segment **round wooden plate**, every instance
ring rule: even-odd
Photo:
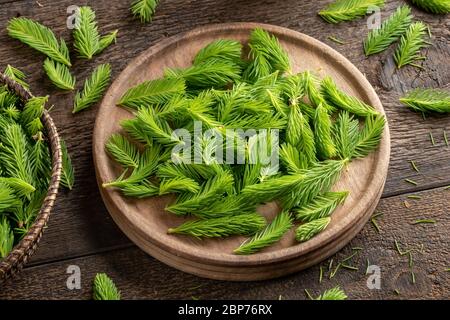
[[[202,27],[189,32],[166,39],[153,46],[134,59],[112,84],[103,100],[98,113],[93,138],[93,152],[97,178],[103,200],[112,217],[126,235],[143,250],[166,264],[187,272],[209,278],[227,280],[259,280],[277,277],[306,268],[324,259],[338,251],[358,233],[373,212],[381,195],[387,174],[390,150],[389,130],[386,126],[381,143],[377,151],[364,159],[353,161],[342,174],[334,189],[351,191],[349,197],[332,215],[332,221],[326,230],[309,241],[300,244],[295,241],[293,230],[278,243],[256,254],[245,256],[235,255],[231,252],[245,239],[237,236],[225,239],[196,240],[191,237],[167,234],[167,229],[180,224],[186,220],[165,211],[165,206],[174,198],[169,196],[157,197],[140,200],[123,197],[118,191],[101,188],[102,183],[113,180],[120,175],[121,170],[109,157],[105,151],[105,143],[112,134],[120,131],[119,120],[132,117],[129,112],[116,106],[123,93],[132,86],[144,81],[161,77],[165,68],[179,68],[188,67],[197,51],[213,40],[223,38],[236,39],[245,44],[253,28],[261,27],[275,35],[289,54],[294,73],[310,69],[320,76],[330,75],[342,89],[368,103],[384,114],[381,102],[370,84],[357,68],[332,48],[306,35],[284,28],[270,25],[251,23],[229,23]],[[279,209],[275,203],[269,203],[257,209],[271,221]]]

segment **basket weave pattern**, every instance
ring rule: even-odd
[[[46,136],[48,139],[52,155],[52,168],[50,184],[45,198],[35,221],[27,233],[22,239],[13,249],[8,256],[0,261],[0,284],[10,277],[14,275],[22,269],[36,249],[46,226],[57,195],[61,175],[62,163],[62,158],[60,142],[56,127],[49,113],[45,110],[41,119],[46,131]],[[20,85],[6,76],[0,73],[0,85],[7,85],[10,90],[14,92],[25,102],[32,97],[31,93]]]

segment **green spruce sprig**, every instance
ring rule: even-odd
[[[65,141],[61,139],[60,141],[62,156],[62,160],[61,181],[61,185],[69,189],[71,191],[73,187],[75,182],[74,170],[69,152],[68,151]]]
[[[283,208],[288,209],[296,207],[301,207],[309,203],[318,195],[329,190],[339,177],[342,170],[349,161],[347,158],[343,160],[328,160],[316,163],[307,169],[299,172],[299,174],[303,177],[300,179],[283,193],[279,198]]]
[[[338,286],[334,287],[334,288],[327,290],[317,297],[316,300],[345,300],[348,298],[345,292]]]
[[[278,70],[281,74],[285,72],[290,72],[291,69],[289,59],[287,52],[283,49],[278,40],[275,36],[271,35],[263,29],[258,28],[253,30],[250,36],[249,43],[250,51],[249,56],[251,60],[247,68],[244,72],[244,78],[254,82],[262,77],[267,76]]]
[[[106,145],[106,150],[110,153],[114,160],[126,168],[137,168],[139,165],[139,161],[140,155],[137,146],[127,139],[124,135],[120,134],[113,134],[109,139]]]
[[[95,275],[93,286],[93,300],[121,300],[121,294],[112,280],[104,273],[100,273]]]
[[[364,126],[359,135],[358,139],[353,156],[355,158],[363,158],[367,156],[371,152],[377,148],[381,140],[384,129],[385,123],[385,117],[381,115],[376,116],[371,116],[366,119]]]
[[[322,159],[328,159],[333,158],[336,154],[336,148],[332,139],[332,124],[330,116],[327,111],[325,107],[320,104],[316,109],[313,122],[315,131],[315,136],[316,145],[318,156]]]
[[[29,183],[19,178],[11,177],[0,177],[0,183],[8,187],[13,190],[19,197],[24,197],[29,198],[32,193],[36,191],[35,187]]]
[[[44,62],[43,66],[46,73],[49,78],[54,85],[59,88],[63,90],[74,90],[76,81],[75,77],[72,76],[68,67],[65,65],[51,59],[47,58]]]
[[[0,219],[0,258],[4,258],[5,257],[12,251],[14,244],[14,234],[6,217],[7,216],[1,216]]]
[[[239,247],[234,250],[234,253],[239,254],[251,254],[259,251],[267,247],[280,240],[287,231],[293,226],[292,219],[291,215],[287,211],[283,211],[274,218],[270,224],[250,238],[243,242]]]
[[[378,113],[373,107],[367,104],[355,97],[350,95],[339,89],[336,84],[331,77],[325,77],[321,83],[321,91],[323,96],[328,103],[333,106],[337,108],[342,109],[359,116],[364,117],[371,115],[377,115]]]
[[[239,64],[241,63],[242,45],[239,41],[231,40],[219,39],[209,44],[200,50],[196,55],[193,61],[193,65],[198,65],[212,59],[215,60],[217,59]]]
[[[423,60],[427,58],[419,54],[420,50],[428,45],[424,38],[428,31],[427,27],[424,23],[420,22],[416,22],[411,24],[405,35],[402,36],[400,43],[397,48],[394,54],[394,59],[396,63],[398,68],[402,67],[409,64],[415,66],[419,66],[415,62],[419,60]]]
[[[97,25],[95,12],[88,6],[83,6],[79,8],[78,12],[76,28],[74,28],[73,32],[74,42],[74,46],[78,53],[81,58],[91,59],[95,55],[99,49],[99,45],[100,37]]]
[[[364,49],[366,56],[367,56],[381,52],[388,48],[390,45],[396,41],[404,34],[411,23],[413,17],[411,14],[411,10],[409,6],[403,5],[396,10],[392,15],[381,24],[380,28],[374,29],[369,32],[367,38],[364,42]]]
[[[7,29],[10,36],[17,39],[35,49],[46,55],[50,58],[67,66],[71,66],[70,58],[68,49],[63,39],[59,42],[51,29],[33,20],[23,17],[14,18],[9,21]]]
[[[177,95],[181,95],[185,93],[185,83],[183,79],[168,79],[167,78],[147,81],[131,88],[123,95],[118,103],[118,105],[134,109],[137,109],[143,106],[155,105],[160,104],[165,104],[170,99]]]
[[[160,194],[160,187],[149,181],[145,180],[142,182],[138,182],[132,183],[134,182],[124,184],[121,188],[122,193],[126,196],[131,197],[139,198],[143,198],[155,196]]]
[[[5,210],[15,206],[19,205],[20,203],[14,193],[13,189],[9,187],[9,185],[0,179],[0,213],[3,213]],[[2,178],[5,179],[7,178]]]
[[[206,88],[221,88],[241,78],[241,66],[221,59],[208,59],[202,63],[194,65],[186,69],[167,69],[165,72],[165,76],[170,79],[184,80],[187,86],[193,89]]]
[[[450,13],[450,2],[447,0],[412,0],[413,3],[426,11],[437,14],[445,14]]]
[[[440,89],[418,88],[408,92],[404,97],[400,98],[401,102],[413,110],[419,112],[425,112],[450,113],[450,92]]]
[[[31,185],[34,184],[32,172],[28,138],[25,133],[22,127],[18,124],[13,123],[8,125],[3,130],[3,134],[0,138],[1,142],[0,147],[0,159],[4,170],[10,177],[17,178]]]
[[[330,113],[334,112],[335,108],[327,103],[323,96],[319,90],[319,86],[320,82],[317,78],[312,72],[308,71],[301,72],[302,81],[304,85],[304,89],[307,96],[311,105],[315,107],[322,106]],[[315,110],[304,103],[300,103],[301,107],[302,107],[304,112],[308,112],[311,118],[314,118]]]
[[[321,218],[310,221],[312,222],[307,222],[299,226],[296,230],[296,240],[299,242],[305,242],[309,240],[324,230],[325,230],[328,225],[331,221],[331,217],[323,217],[325,218]]]
[[[288,173],[294,174],[300,171],[309,167],[310,163],[304,154],[300,153],[298,149],[289,143],[283,143],[280,148],[279,153],[280,159],[286,168]]]
[[[204,238],[224,237],[232,235],[252,235],[264,228],[266,224],[264,217],[256,213],[237,215],[229,217],[223,217],[204,220],[197,220],[189,221],[177,227],[168,229],[168,234],[183,234],[190,235],[199,239]]]
[[[77,10],[76,24],[73,31],[74,45],[75,48],[78,53],[79,57],[87,59],[92,59],[94,55],[100,54],[104,50],[113,43],[116,42],[118,30],[116,30],[106,35],[101,36],[98,30],[98,26],[96,20],[96,15],[93,9],[88,6],[82,6]]]
[[[315,137],[308,120],[306,116],[302,112],[300,106],[296,105],[291,105],[286,130],[286,141],[297,149],[299,153],[303,156],[307,164],[309,165],[317,161],[316,154],[316,150]]]
[[[318,13],[324,20],[330,23],[338,23],[344,21],[350,21],[368,14],[368,10],[372,7],[384,7],[384,0],[337,0],[326,7]]]
[[[154,14],[159,1],[160,0],[134,0],[131,7],[131,12],[132,12],[134,16],[139,18],[141,22],[146,23],[151,21]]]
[[[165,179],[161,181],[159,188],[159,195],[162,195],[172,193],[183,193],[188,192],[193,194],[199,192],[200,186],[194,179],[183,177],[185,178],[169,179]]]
[[[144,151],[140,153],[139,160],[139,165],[130,172],[126,170],[114,181],[108,182],[103,184],[103,187],[107,188],[110,187],[115,187],[121,189],[123,191],[131,186],[136,187],[136,186],[146,182],[155,172],[158,165],[163,158],[163,153],[162,148],[158,145],[154,145],[152,146],[147,146]]]
[[[111,72],[111,68],[109,64],[102,64],[97,67],[93,72],[89,78],[85,80],[84,86],[82,92],[78,91],[75,96],[74,102],[73,113],[76,113],[87,108],[100,100],[104,92],[108,86],[110,81]]]
[[[333,136],[337,152],[338,158],[343,159],[350,159],[353,157],[357,143],[358,143],[360,133],[359,128],[359,124],[358,120],[354,119],[348,112],[344,111],[339,114],[339,115],[333,127]]]
[[[52,165],[52,161],[49,148],[47,144],[46,139],[42,131],[33,136],[35,143],[31,151],[31,157],[32,161],[31,165],[34,177],[37,182],[38,189],[43,189],[47,188],[51,174]]]
[[[303,222],[310,222],[317,219],[324,218],[330,216],[337,206],[343,203],[348,196],[348,192],[327,192],[323,194],[317,196],[312,199],[312,201],[301,207],[293,209],[296,219],[297,219]]]
[[[8,64],[3,73],[7,76],[21,85],[26,89],[29,89],[29,84],[25,81],[26,79],[26,75],[20,70]]]
[[[34,97],[30,99],[26,102],[24,107],[20,116],[20,122],[26,130],[28,134],[32,136],[36,135],[39,131],[43,130],[43,125],[40,119],[44,111],[45,105],[47,103],[49,96],[43,97]]]
[[[95,53],[96,55],[101,53],[102,52],[113,43],[116,43],[117,39],[118,30],[115,30],[111,32],[110,33],[100,37],[97,50]]]
[[[203,208],[207,208],[211,201],[216,199],[221,196],[227,191],[231,189],[234,180],[233,179],[232,175],[226,172],[219,174],[206,182],[202,187],[200,192],[194,195],[187,194],[183,197],[179,197],[176,203],[169,206],[165,209],[168,211],[178,215],[185,215],[190,213],[194,213],[197,211],[201,212]]]

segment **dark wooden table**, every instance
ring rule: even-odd
[[[119,0],[81,1],[77,4],[88,4],[96,10],[101,32],[119,29],[118,42],[92,61],[75,60],[73,71],[80,80],[84,79],[97,64],[109,62],[113,65],[113,78],[139,53],[166,37],[203,25],[226,22],[251,21],[279,25],[305,33],[330,45],[343,54],[361,70],[377,90],[387,112],[392,140],[391,162],[385,190],[376,212],[384,214],[378,217],[379,232],[369,223],[357,237],[334,257],[334,264],[350,254],[355,247],[363,248],[352,262],[359,270],[340,269],[331,280],[328,276],[328,261],[323,262],[324,280],[319,284],[319,265],[299,273],[276,280],[247,283],[234,283],[202,279],[173,269],[148,256],[129,241],[114,224],[103,204],[98,191],[92,162],[91,145],[96,106],[75,116],[71,114],[73,93],[65,94],[55,89],[43,73],[41,55],[7,36],[5,29],[9,18],[21,15],[35,19],[49,26],[67,40],[72,39],[66,25],[66,8],[75,2],[68,0],[44,0],[34,1],[0,0],[0,69],[10,63],[28,73],[32,91],[37,95],[50,94],[54,107],[51,112],[71,152],[76,172],[76,185],[72,192],[61,191],[47,229],[36,253],[21,274],[0,288],[0,299],[90,299],[93,275],[104,271],[113,278],[125,299],[168,299],[179,298],[220,299],[224,298],[249,299],[305,299],[304,288],[315,294],[339,284],[352,299],[450,299],[450,234],[450,191],[447,187],[450,183],[450,148],[444,144],[443,131],[450,133],[450,118],[446,116],[423,118],[401,106],[397,99],[406,91],[417,86],[448,87],[450,80],[450,17],[428,14],[413,8],[416,18],[429,24],[433,33],[432,45],[423,51],[427,58],[421,70],[410,66],[397,71],[392,60],[393,47],[381,54],[366,59],[362,51],[362,41],[367,34],[366,19],[335,25],[326,24],[315,13],[330,1],[264,0],[162,0],[152,23],[142,24],[132,18],[129,11],[129,1]],[[366,284],[366,259],[381,268],[381,290],[369,289]],[[407,255],[400,256],[393,244],[396,238],[402,247],[423,248],[422,253],[415,253],[413,268],[416,280],[413,284]],[[73,264],[81,269],[81,289],[69,290],[66,285],[68,268]],[[385,17],[406,1],[388,1],[381,15]],[[423,218],[436,219],[436,224],[412,225],[412,221]],[[343,45],[329,41],[329,35],[345,40]],[[411,167],[409,160],[414,160],[421,172],[415,172]],[[418,181],[417,186],[404,182],[408,178]],[[406,198],[412,194],[422,196],[420,200]],[[435,136],[436,146],[430,142],[430,131]]]

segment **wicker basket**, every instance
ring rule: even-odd
[[[62,163],[62,159],[60,142],[56,127],[48,112],[45,110],[41,119],[46,130],[46,135],[49,140],[49,145],[52,152],[52,167],[51,178],[47,194],[37,217],[35,221],[26,235],[22,239],[13,249],[8,256],[0,261],[0,285],[8,278],[19,272],[36,249],[49,218],[51,210],[54,204],[58,190],[61,173]],[[0,85],[7,85],[10,90],[14,92],[25,102],[32,97],[31,93],[20,85],[6,76],[0,73]]]

